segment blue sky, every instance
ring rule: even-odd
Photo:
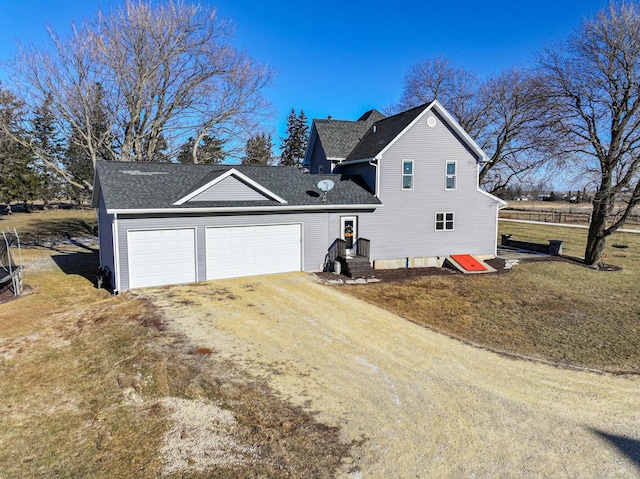
[[[608,0],[466,1],[342,1],[306,2],[302,1],[210,0],[199,3],[215,7],[221,16],[232,20],[236,26],[236,45],[277,71],[275,82],[266,93],[274,107],[275,117],[263,127],[277,138],[284,136],[287,115],[291,108],[303,109],[309,118],[355,119],[371,108],[383,109],[399,100],[406,71],[421,59],[443,55],[458,65],[487,76],[512,66],[525,66],[532,61],[537,50],[564,37],[582,21],[608,5]],[[99,8],[106,12],[123,4],[115,0],[0,0],[0,62],[10,59],[16,50],[16,41],[43,46],[47,43],[46,25],[60,33],[67,31],[70,23],[93,17]]]

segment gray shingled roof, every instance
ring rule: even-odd
[[[430,105],[425,104],[414,108],[380,120],[371,125],[358,143],[346,157],[346,161],[373,158],[381,151],[392,141],[412,122]]]
[[[354,121],[348,121],[328,119],[313,119],[319,139],[325,152],[327,158],[337,158],[342,159],[346,158],[355,147],[373,123],[384,118],[382,114],[376,110],[370,110],[361,116],[360,120]]]
[[[337,206],[370,205],[374,207],[382,203],[359,183],[358,179],[340,175],[313,175],[305,174],[295,167],[269,167],[234,165],[203,165],[163,163],[99,161],[96,167],[96,186],[102,193],[108,210],[171,209],[244,207],[286,207]],[[240,172],[273,193],[286,200],[286,205],[266,198],[262,201],[208,201],[188,202],[180,206],[173,204],[232,168]],[[317,184],[321,179],[331,179],[336,186],[328,193],[324,202]]]

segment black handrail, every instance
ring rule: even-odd
[[[328,252],[325,258],[324,267],[324,271],[333,271],[334,265],[336,260],[341,257],[343,258],[346,257],[346,243],[344,239],[337,238],[328,249]]]
[[[370,240],[365,238],[358,238],[356,242],[356,254],[360,256],[366,257],[368,260],[370,256]]]

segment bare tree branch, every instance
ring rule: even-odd
[[[51,51],[22,48],[13,66],[21,89],[28,91],[27,101],[29,105],[51,93],[53,100],[52,107],[64,137],[89,151],[93,163],[102,158],[123,161],[164,161],[175,156],[186,138],[213,135],[225,144],[242,148],[244,139],[250,136],[250,129],[268,113],[268,105],[261,92],[271,81],[272,71],[232,45],[233,30],[229,22],[219,18],[214,9],[178,2],[155,4],[143,1],[127,0],[123,7],[108,14],[99,13],[95,20],[73,28],[69,37],[62,39],[50,30]],[[95,92],[97,84],[104,93],[100,106],[109,120],[106,131],[95,132]],[[81,181],[50,159],[42,157],[42,161],[70,182],[81,186]]]
[[[540,59],[540,68],[544,75],[548,102],[558,135],[567,135],[572,141],[565,143],[565,152],[572,155],[576,166],[584,171],[597,173],[597,187],[593,202],[593,211],[585,253],[585,263],[595,265],[600,261],[605,245],[605,238],[621,227],[640,199],[640,11],[635,3],[622,2],[611,5],[584,23],[567,41],[544,52]],[[627,204],[619,218],[611,225],[607,227],[607,218],[623,199]],[[598,161],[595,169],[592,159]]]

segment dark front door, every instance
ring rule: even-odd
[[[348,217],[341,217],[341,238],[345,240],[346,253],[349,257],[355,254],[357,235],[357,217],[353,216]]]

